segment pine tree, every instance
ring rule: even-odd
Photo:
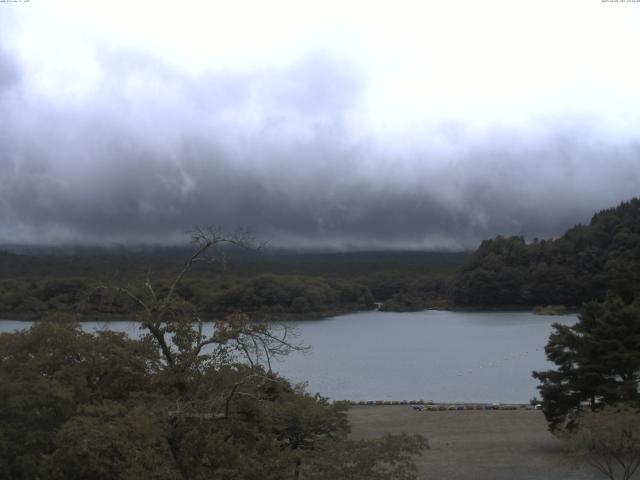
[[[578,321],[574,326],[556,324],[545,349],[548,359],[557,365],[557,369],[540,372],[533,372],[533,376],[542,382],[538,388],[543,398],[543,410],[552,431],[564,427],[571,429],[577,414],[584,405],[595,411],[599,405],[623,403],[634,405],[639,403],[638,383],[640,371],[640,307],[638,303],[626,304],[618,297],[606,299],[603,303],[591,302],[584,305]]]

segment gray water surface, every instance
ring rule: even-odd
[[[545,360],[544,349],[553,323],[574,324],[577,319],[575,315],[548,317],[522,312],[466,312],[432,311],[405,313],[379,312],[375,311],[344,315],[323,320],[288,322],[298,330],[298,342],[311,346],[309,353],[294,353],[273,364],[274,369],[295,382],[307,381],[310,393],[318,392],[333,399],[366,400],[428,400],[447,402],[526,402],[537,394],[535,381],[531,376],[532,370],[544,370],[553,366]],[[107,329],[125,332],[131,336],[139,336],[139,325],[134,322],[84,322],[82,327],[88,331]],[[29,326],[24,322],[0,321],[0,331],[12,331]]]

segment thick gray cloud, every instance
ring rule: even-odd
[[[14,86],[19,80],[19,71],[17,63],[14,60],[9,53],[0,48],[0,94]]]
[[[499,234],[547,237],[560,234],[573,224],[588,221],[592,213],[638,194],[640,183],[640,139],[633,135],[616,135],[598,113],[555,112],[538,118],[529,125],[497,125],[478,134],[459,122],[449,121],[417,128],[407,140],[380,137],[361,124],[359,113],[372,81],[356,64],[332,52],[310,51],[283,65],[187,73],[145,52],[96,43],[94,59],[99,78],[88,89],[69,85],[67,95],[51,96],[34,87],[34,79],[21,72],[20,57],[0,48],[0,243],[48,244],[177,243],[184,241],[186,232],[194,226],[217,224],[228,228],[249,227],[260,238],[285,247],[378,249],[387,248],[438,249],[472,248],[482,239]]]

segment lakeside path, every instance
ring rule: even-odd
[[[389,406],[352,406],[349,412],[353,438],[360,439],[375,437],[388,433],[420,433],[428,439],[430,446],[417,461],[420,479],[441,480],[595,480],[604,478],[591,467],[563,453],[562,444],[549,433],[542,412],[533,410],[447,411],[414,411],[407,405]]]

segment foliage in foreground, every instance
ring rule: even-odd
[[[224,480],[351,479],[416,478],[412,457],[427,446],[423,437],[406,435],[386,436],[378,440],[350,441],[346,404],[332,404],[319,395],[312,396],[271,371],[270,359],[297,349],[287,328],[277,331],[263,323],[250,322],[245,315],[233,315],[216,322],[209,333],[191,304],[180,295],[181,282],[194,263],[218,243],[239,241],[211,234],[194,236],[198,248],[168,286],[159,288],[148,279],[137,289],[117,289],[138,307],[137,320],[142,323],[143,337],[138,341],[114,332],[85,333],[73,322],[37,322],[30,330],[0,335],[0,479],[23,480],[139,479],[170,480],[215,478]]]
[[[201,364],[185,376],[167,368],[150,339],[138,341],[113,332],[85,333],[75,324],[39,322],[29,331],[0,335],[0,476],[5,479],[172,479],[195,478],[250,479],[325,478],[414,478],[415,469],[411,457],[426,445],[420,437],[390,436],[378,440],[357,442],[349,439],[345,405],[328,403],[324,398],[310,395],[262,367],[214,361]]]

